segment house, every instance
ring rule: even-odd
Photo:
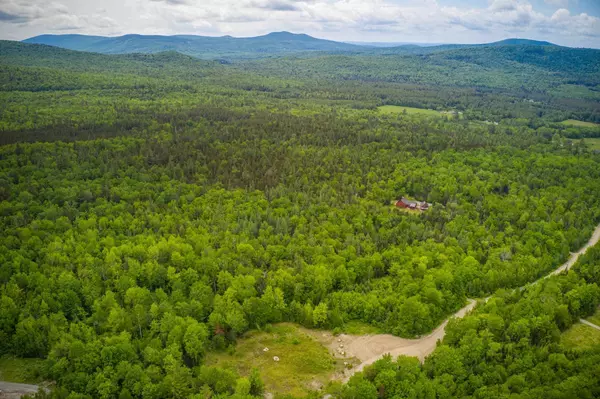
[[[396,207],[422,211],[428,210],[432,204],[428,203],[424,201],[420,201],[410,200],[404,197],[401,197],[392,203],[396,206]]]

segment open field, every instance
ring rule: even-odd
[[[439,116],[443,114],[439,111],[428,109],[424,109],[408,107],[387,105],[378,107],[379,111],[384,114],[401,114],[405,112],[405,110],[407,114],[418,114],[430,116]]]
[[[43,380],[40,376],[43,365],[43,360],[35,358],[18,358],[10,356],[5,356],[0,358],[0,380],[18,383],[36,384]]]
[[[565,125],[581,127],[600,127],[600,124],[593,123],[589,122],[574,120],[575,119],[570,119],[568,120],[562,121],[561,124]]]
[[[585,138],[584,140],[585,144],[589,146],[592,150],[600,150],[600,138]]]
[[[234,352],[209,353],[206,358],[206,365],[217,366],[233,370],[243,376],[248,376],[253,368],[258,368],[265,385],[265,392],[298,396],[302,396],[309,391],[318,389],[326,385],[336,371],[340,371],[343,366],[340,361],[336,362],[325,347],[303,329],[295,325],[287,323],[273,325],[269,332],[263,331],[252,331],[248,333],[238,341]],[[280,361],[274,361],[274,356],[278,357]],[[264,348],[269,348],[265,353]]]
[[[588,349],[596,345],[600,345],[600,331],[597,330],[589,326],[579,323],[577,323],[562,334],[561,341],[562,344],[569,348],[576,349]]]

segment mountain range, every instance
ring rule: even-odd
[[[137,53],[154,53],[168,51],[174,51],[200,58],[236,57],[241,58],[262,58],[289,53],[316,51],[334,52],[345,51],[357,51],[362,48],[356,45],[315,38],[304,34],[295,34],[287,32],[274,32],[266,35],[246,38],[236,38],[229,36],[216,37],[185,35],[168,36],[131,34],[117,37],[89,36],[85,35],[40,35],[24,41],[28,43],[43,44],[74,50],[112,54]]]
[[[296,34],[288,32],[274,32],[262,36],[243,38],[237,38],[229,36],[215,37],[188,35],[180,35],[168,36],[131,34],[117,37],[93,36],[73,34],[63,35],[42,35],[23,40],[27,43],[51,45],[72,50],[112,54],[141,53],[154,53],[173,51],[203,59],[238,59],[265,58],[284,55],[316,52],[339,53],[422,54],[453,49],[484,46],[520,45],[555,46],[551,43],[521,39],[509,39],[499,42],[483,45],[461,44],[429,45],[405,44],[396,46],[371,43],[353,44],[320,39],[304,34]]]

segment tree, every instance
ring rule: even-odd
[[[328,318],[328,308],[326,303],[322,302],[314,308],[313,315],[313,319],[315,326],[320,327],[322,327],[326,325]]]

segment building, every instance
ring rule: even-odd
[[[404,197],[400,197],[400,198],[395,201],[394,200],[394,205],[397,207],[415,210],[424,211],[429,209],[429,208],[432,204],[428,203],[424,201],[420,201],[410,200]]]

